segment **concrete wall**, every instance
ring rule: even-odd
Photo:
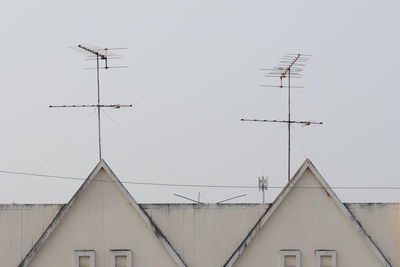
[[[27,204],[10,204],[8,205],[0,205],[0,266],[17,266],[19,263],[32,247],[53,219],[63,205],[51,204],[37,204],[33,205]]]
[[[400,203],[359,203],[357,204],[347,204],[349,209],[363,226],[363,227],[367,232],[375,243],[381,250],[392,264],[392,267],[400,267]]]
[[[315,250],[337,250],[337,267],[353,267],[357,266],[368,267],[381,267],[382,265],[372,250],[332,199],[323,188],[310,189],[310,187],[321,187],[318,181],[308,169],[298,181],[296,186],[309,188],[300,188],[291,190],[245,250],[233,265],[237,267],[253,267],[280,266],[280,250],[301,250],[302,266],[306,267],[315,266]]]
[[[142,205],[145,209],[167,237],[184,260],[191,267],[218,267],[222,266],[264,212],[269,204],[209,204],[205,205],[179,204],[156,204],[154,205]]]
[[[29,266],[73,266],[73,250],[78,249],[94,249],[97,253],[97,267],[109,266],[110,255],[109,249],[126,248],[133,250],[134,266],[176,266],[159,241],[143,222],[113,183],[95,182],[89,186],[66,216],[60,226],[39,253],[38,258]],[[256,237],[238,260],[235,266],[279,266],[279,249],[298,249],[302,250],[303,266],[314,266],[314,252],[318,249],[333,249],[338,251],[338,267],[357,266],[380,266],[369,247],[359,237],[329,196],[321,189],[306,190],[293,189]],[[268,206],[261,204],[213,204],[203,205],[181,204],[146,204],[142,206],[160,228],[181,256],[190,267],[211,266],[220,267],[227,260]],[[61,205],[10,205],[0,205],[0,266],[16,266],[31,248],[59,210]],[[391,263],[393,267],[400,267],[400,203],[393,204],[347,204],[347,206]],[[299,181],[301,186],[316,185],[311,173],[306,171],[305,177]],[[108,179],[102,171],[100,179]]]

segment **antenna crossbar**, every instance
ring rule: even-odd
[[[264,119],[266,120],[252,119],[241,119],[241,121],[254,122],[265,122],[282,123],[300,124],[306,125],[306,126],[314,124],[319,125],[323,124],[323,122],[309,121],[298,121],[290,120],[292,121],[284,120],[272,120]]]
[[[101,108],[117,108],[117,109],[125,107],[131,107],[134,105],[130,104],[108,104],[110,105],[105,104],[95,105],[90,104],[88,105],[51,105],[48,107],[53,108],[94,108],[92,107]]]
[[[92,49],[88,47],[82,45],[78,45],[78,47],[88,52],[93,54],[94,55],[99,57],[104,60],[108,57],[107,56],[106,51],[108,50],[107,48],[103,49]],[[103,50],[106,52],[104,53],[97,52],[100,51]]]
[[[102,68],[107,69],[112,68],[125,67],[127,66],[114,66],[112,67],[108,66],[108,59],[119,59],[123,57],[109,52],[110,48],[105,48],[91,47],[82,45],[78,45],[79,50],[84,52],[87,60],[96,60],[96,65],[94,69],[96,69],[97,83],[97,104],[70,105],[49,105],[50,108],[97,108],[98,134],[98,139],[99,159],[102,160],[102,153],[101,130],[101,114],[100,112],[101,108],[116,108],[116,109],[128,107],[133,107],[129,104],[101,104],[100,91],[100,69]],[[105,65],[104,67],[100,67],[100,60],[104,60]],[[126,49],[124,48],[114,48],[117,49]]]
[[[302,88],[300,87],[291,85],[291,79],[296,78],[302,78],[302,68],[312,55],[298,54],[294,54],[288,53],[279,61],[278,65],[272,68],[267,68],[259,69],[265,71],[270,71],[263,76],[268,77],[276,77],[280,79],[280,85],[261,85],[259,86],[270,87],[288,88],[288,120],[273,120],[267,119],[263,120],[255,119],[241,119],[241,121],[254,122],[283,123],[288,124],[288,181],[290,181],[291,175],[291,124],[301,124],[305,126],[312,125],[319,125],[323,124],[322,122],[310,121],[299,121],[291,120],[291,88]],[[287,85],[283,85],[283,79],[287,78]]]
[[[290,61],[289,59],[289,61],[285,60],[286,61],[280,61],[280,62],[285,64],[289,63],[289,65],[284,69],[283,70],[281,74],[281,77],[286,77],[286,75],[289,71],[291,68],[296,62],[300,57],[300,54],[298,54],[294,59]]]

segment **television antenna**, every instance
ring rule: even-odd
[[[264,71],[270,71],[264,77],[280,78],[280,85],[260,85],[265,87],[269,87],[288,88],[288,120],[275,120],[267,119],[263,120],[255,119],[241,119],[241,121],[256,122],[282,123],[287,124],[288,128],[288,170],[287,169],[289,183],[291,176],[291,124],[300,124],[305,126],[314,125],[319,125],[323,124],[322,122],[312,121],[297,121],[291,119],[291,88],[303,88],[298,86],[291,86],[291,79],[296,78],[302,78],[302,72],[306,62],[311,58],[311,55],[301,54],[293,54],[289,53],[282,57],[277,66],[271,69],[260,69]],[[283,80],[287,77],[287,85],[284,85]]]
[[[197,204],[204,204],[204,202],[201,202],[200,199],[200,192],[198,192],[198,196],[197,200],[181,195],[177,194],[175,194],[173,195],[187,200],[188,200]],[[243,195],[239,195],[232,197],[216,202],[216,204],[220,204],[231,200],[246,196],[248,194],[241,194]]]
[[[262,177],[258,177],[258,188],[261,192],[262,190],[263,202],[265,205],[265,196],[266,192],[268,189],[268,177],[260,176]]]
[[[97,77],[97,104],[71,105],[50,105],[49,108],[97,108],[98,134],[98,140],[99,160],[103,159],[102,158],[102,152],[101,129],[101,108],[118,108],[132,107],[132,104],[101,104],[100,93],[100,69],[121,68],[126,68],[129,66],[109,66],[109,60],[117,59],[121,59],[122,56],[114,53],[113,50],[128,49],[126,48],[100,48],[95,46],[79,45],[73,48],[84,54],[86,60],[90,61],[95,59],[96,63],[96,67],[86,68],[87,69],[96,69]],[[100,61],[104,61],[104,65],[102,68],[100,65]]]

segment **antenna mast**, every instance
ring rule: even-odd
[[[263,200],[263,204],[265,204],[265,195],[268,188],[268,177],[265,178],[263,175],[262,177],[258,177],[258,188],[261,192],[262,191]]]
[[[102,105],[100,97],[100,79],[99,77],[100,73],[100,69],[119,68],[125,68],[128,66],[108,66],[108,60],[113,59],[120,59],[123,57],[121,56],[110,52],[110,50],[125,49],[127,48],[101,48],[90,46],[78,45],[76,48],[86,56],[85,60],[96,60],[96,68],[87,68],[90,69],[96,69],[97,79],[97,104],[81,105],[50,105],[49,108],[93,108],[93,107],[97,108],[98,134],[98,140],[99,160],[103,159],[102,158],[102,152],[101,129],[101,108],[111,108],[132,107],[132,105],[116,104]],[[100,67],[100,62],[102,59],[104,62],[104,67]]]
[[[288,90],[288,120],[270,120],[248,119],[241,119],[241,121],[262,122],[285,123],[288,127],[288,150],[287,154],[288,158],[288,168],[287,172],[288,176],[288,183],[291,178],[291,124],[301,124],[307,126],[313,124],[322,124],[322,122],[308,121],[296,121],[291,119],[291,88],[302,88],[300,87],[291,85],[291,78],[300,78],[302,77],[301,73],[303,69],[302,68],[309,59],[310,59],[311,55],[297,54],[286,54],[279,62],[277,66],[271,69],[260,69],[262,70],[266,70],[270,71],[264,77],[278,77],[280,80],[280,85],[260,85],[266,87],[277,87],[282,88],[286,87]],[[287,78],[287,86],[283,85],[283,79]]]

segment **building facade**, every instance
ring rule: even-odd
[[[256,266],[299,267],[305,266],[328,267],[352,267],[357,266],[370,267],[385,266],[400,267],[400,204],[370,204],[342,203],[308,159],[271,204],[147,204],[139,205],[129,193],[104,161],[100,162],[68,203],[64,205],[0,205],[0,266],[27,267],[105,267],[176,266],[205,267]]]

